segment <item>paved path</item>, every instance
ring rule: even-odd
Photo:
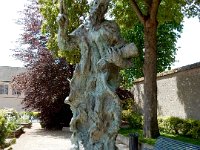
[[[70,150],[72,149],[72,145],[70,139],[71,133],[69,130],[61,131],[47,131],[41,128],[39,123],[33,123],[32,128],[30,129],[25,129],[25,133],[20,136],[16,141],[16,144],[12,145],[13,150]],[[125,145],[118,143],[117,145],[119,148],[119,150],[128,150],[128,147]]]
[[[72,146],[70,139],[71,133],[68,131],[47,131],[41,128],[40,124],[38,123],[33,123],[32,128],[30,129],[25,129],[25,133],[23,134],[17,139],[16,144],[12,145],[13,150],[69,150],[73,147]]]

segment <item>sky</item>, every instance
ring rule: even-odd
[[[1,2],[1,5],[0,14],[1,21],[0,26],[0,34],[1,32],[0,39],[1,46],[0,51],[0,66],[5,66],[22,67],[23,63],[13,57],[13,52],[9,49],[14,49],[17,45],[16,40],[20,37],[20,33],[22,33],[22,27],[16,24],[16,20],[20,17],[18,11],[23,10],[24,5],[26,1],[27,0],[22,0],[12,1],[12,5],[11,6],[11,1],[6,1],[6,0]],[[176,61],[172,67],[173,68],[175,68],[198,62],[200,61],[200,23],[198,19],[199,18],[186,19],[188,18],[184,19],[184,28],[180,38],[177,43],[177,47],[181,47],[178,50],[176,57]]]
[[[18,12],[18,11],[23,10],[24,5],[26,0],[16,0],[9,1],[5,0],[1,2],[0,16],[1,20],[0,27],[0,34],[1,32],[0,39],[0,46],[1,44],[0,51],[0,66],[5,66],[22,67],[23,65],[23,63],[13,57],[12,56],[13,52],[9,49],[13,49],[17,45],[15,41],[19,38],[19,34],[22,33],[22,27],[18,25],[15,23],[20,16]]]

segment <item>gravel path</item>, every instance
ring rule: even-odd
[[[16,144],[15,144],[11,146],[13,150],[72,150],[72,145],[70,140],[71,132],[67,129],[63,131],[47,131],[41,128],[40,124],[38,123],[33,123],[31,129],[25,129],[25,133],[20,136],[16,141]],[[128,147],[125,145],[118,143],[117,145],[119,148],[119,150],[128,150]]]

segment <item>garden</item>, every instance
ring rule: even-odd
[[[183,142],[192,143],[190,144],[200,145],[200,120],[188,119],[184,119],[176,117],[172,117],[171,116],[167,117],[158,117],[158,124],[160,132],[160,135],[169,138],[179,140]],[[126,103],[122,112],[122,126],[119,132],[121,134],[125,136],[129,136],[130,133],[137,133],[139,137],[139,142],[142,143],[146,143],[152,145],[156,144],[156,139],[150,138],[145,138],[143,135],[143,118],[142,114],[138,113],[137,111],[133,111],[132,107],[133,103],[133,100],[128,100],[128,102]]]
[[[24,133],[24,128],[31,128],[32,122],[32,120],[36,118],[38,115],[38,113],[34,112],[18,112],[13,109],[0,109],[0,149],[3,149],[7,147],[16,142],[16,138],[20,137],[20,135]]]

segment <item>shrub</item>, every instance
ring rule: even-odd
[[[175,134],[179,134],[183,124],[184,120],[176,117],[168,117],[170,118],[161,119],[157,122],[159,122],[160,131],[162,131],[168,133]]]
[[[176,135],[181,135],[192,138],[196,139],[200,139],[200,122],[199,120],[187,119],[183,119],[176,117],[171,117],[167,118],[160,118],[158,119],[159,127],[161,132],[168,133]]]
[[[141,129],[143,125],[143,120],[141,115],[133,111],[129,110],[123,110],[122,113],[122,120],[127,121],[128,121],[130,127],[136,129]]]
[[[189,127],[187,126],[189,128],[186,128],[186,132],[187,130],[186,135],[188,136],[196,139],[200,139],[200,120],[195,120],[189,119],[185,121],[185,125],[186,123],[191,125]]]
[[[0,147],[4,144],[5,140],[5,138],[6,138],[8,134],[8,130],[6,125],[7,121],[5,117],[4,116],[4,115],[1,111],[0,113]]]
[[[7,121],[6,126],[7,129],[9,133],[10,133],[15,130],[19,127],[18,122],[19,119],[20,121],[20,116],[18,112],[16,110],[12,109],[4,109],[3,112],[4,110],[4,115]]]
[[[196,139],[200,139],[200,120],[187,119],[183,119],[176,117],[160,117],[162,118],[158,118],[158,121],[160,132],[176,135],[180,135],[191,138]],[[127,110],[123,110],[122,113],[122,119],[123,121],[127,121],[129,124],[130,128],[137,129],[142,129],[143,123],[143,119],[141,115],[129,109]]]

